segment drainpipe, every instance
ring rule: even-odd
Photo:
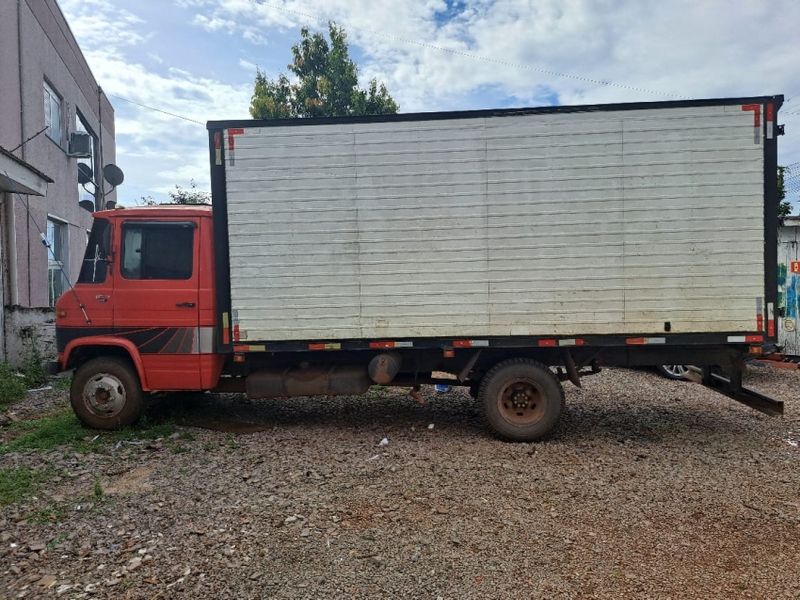
[[[105,210],[105,181],[103,177],[103,133],[102,110],[102,88],[98,85],[97,89],[98,101],[98,144],[99,160],[98,171],[95,175],[96,188],[95,201],[95,206],[96,210]]]
[[[15,214],[13,197],[10,193],[6,195],[5,207],[6,221],[5,225],[7,233],[6,240],[8,251],[5,258],[8,262],[9,300],[9,305],[15,305],[19,303],[19,298],[17,274],[17,247]],[[20,144],[25,139],[24,122],[22,44],[21,39],[22,26],[21,21],[22,0],[17,0],[17,37],[18,59],[18,76],[20,111]],[[25,145],[21,149],[22,157],[25,161]]]

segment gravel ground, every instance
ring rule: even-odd
[[[567,413],[555,436],[540,444],[504,444],[486,434],[476,403],[460,390],[437,396],[425,389],[430,404],[421,407],[399,390],[380,390],[365,398],[304,399],[255,404],[239,397],[210,395],[155,404],[150,420],[174,419],[179,425],[172,438],[109,445],[107,453],[79,453],[70,448],[0,455],[0,466],[46,468],[57,472],[37,496],[3,508],[0,523],[0,597],[121,598],[621,598],[800,598],[800,397],[800,371],[750,367],[747,384],[787,402],[784,419],[765,417],[692,383],[667,381],[645,371],[610,370],[586,379],[582,391],[567,385]],[[65,392],[41,392],[16,409],[27,416],[65,404]],[[50,518],[31,518],[50,506]]]

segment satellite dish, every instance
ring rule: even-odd
[[[91,213],[95,211],[95,206],[94,201],[88,200],[82,200],[80,201],[79,202],[79,206],[84,209]]]
[[[85,185],[85,184],[93,182],[93,172],[92,168],[88,165],[84,163],[78,163],[78,181],[80,185]]]
[[[119,186],[124,180],[124,173],[119,167],[114,164],[109,163],[103,167],[103,176],[106,181],[114,187]]]

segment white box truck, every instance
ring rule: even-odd
[[[778,112],[783,96],[287,120],[209,122],[214,240],[198,242],[197,264],[208,264],[214,275],[200,291],[213,288],[213,305],[199,306],[198,339],[207,337],[210,374],[195,378],[202,389],[242,389],[254,398],[364,392],[373,384],[413,386],[437,382],[433,372],[449,372],[481,400],[491,429],[508,440],[535,440],[549,433],[562,411],[561,381],[598,371],[601,365],[637,366],[682,363],[704,366],[702,383],[762,411],[780,414],[783,405],[741,386],[742,364],[747,355],[775,342]],[[177,211],[143,212],[115,211],[115,219],[192,222]],[[80,338],[75,332],[61,337],[65,344]],[[129,328],[148,324],[127,319]]]

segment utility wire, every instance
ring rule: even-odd
[[[180,119],[189,122],[200,125],[205,127],[206,124],[200,121],[184,116],[158,108],[140,103],[130,99],[114,94],[107,94],[110,96],[128,103],[150,110]]]
[[[45,233],[31,213],[29,206],[22,198],[19,193],[14,193],[15,197],[25,209],[29,221],[32,222],[39,233],[42,243],[48,250],[48,254],[52,256],[54,262],[59,265],[59,270],[76,300],[87,324],[91,324],[91,320],[88,315],[86,309],[73,285],[64,269],[63,263],[55,255],[55,253]]]
[[[48,129],[50,127],[46,126],[40,130],[36,133],[26,139],[17,146],[9,151],[12,153],[23,147],[26,144],[37,137]]]

